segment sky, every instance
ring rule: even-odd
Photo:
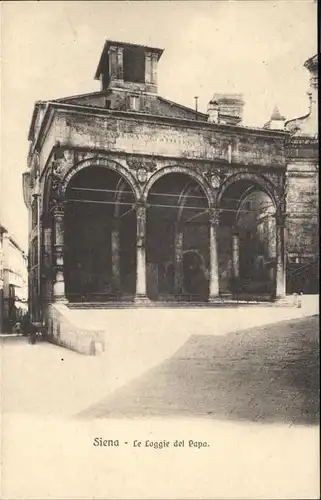
[[[99,90],[99,83],[93,79],[105,39],[119,40],[162,48],[164,52],[158,66],[158,91],[161,96],[194,108],[194,96],[199,96],[199,110],[206,113],[207,103],[215,92],[242,92],[245,101],[244,120],[245,125],[261,126],[269,119],[275,103],[287,119],[307,113],[308,72],[303,66],[304,62],[317,52],[317,8],[315,0],[190,1],[69,1],[41,1],[35,2],[3,1],[1,7],[1,152],[0,219],[23,247],[27,250],[28,216],[23,202],[21,174],[27,169],[28,131],[35,101],[52,99]]]

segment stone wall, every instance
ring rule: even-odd
[[[287,247],[289,261],[297,258],[303,262],[307,257],[311,258],[315,257],[319,254],[318,225],[318,145],[316,140],[297,138],[293,138],[290,143],[288,152],[289,158],[287,169],[286,209],[288,214],[287,223],[288,234]]]
[[[292,137],[287,146],[288,163],[287,168],[287,228],[287,293],[318,293],[319,287],[319,270],[318,266],[319,254],[319,222],[318,215],[319,211],[318,152],[318,142],[316,138],[300,137]]]
[[[84,329],[79,328],[79,324],[75,324],[68,318],[72,315],[66,306],[61,304],[54,304],[49,307],[47,320],[48,324],[46,339],[53,343],[73,350],[81,354],[94,355],[99,351],[104,351],[106,347],[105,344],[104,331]]]

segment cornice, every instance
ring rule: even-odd
[[[287,131],[268,130],[259,128],[253,128],[234,125],[220,124],[199,120],[191,120],[184,118],[171,117],[159,115],[155,115],[137,112],[104,109],[90,106],[77,105],[73,104],[68,104],[64,102],[48,101],[49,108],[60,111],[74,112],[81,114],[115,118],[124,118],[133,121],[140,121],[150,123],[160,123],[170,125],[186,126],[198,130],[214,130],[223,133],[228,133],[231,135],[239,135],[260,136],[268,138],[273,138],[284,139],[290,135]]]

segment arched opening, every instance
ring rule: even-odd
[[[64,242],[65,246],[64,270],[65,278],[66,295],[69,301],[102,301],[119,299],[135,295],[136,245],[136,216],[134,208],[135,198],[129,183],[118,173],[105,167],[97,166],[91,166],[83,169],[72,177],[66,189],[65,230]]]
[[[207,280],[208,272],[207,267],[205,264],[203,256],[199,251],[195,250],[186,250],[183,255],[183,277],[184,281],[183,283],[184,289],[188,295],[195,295],[203,299],[207,297],[208,293],[208,278]]]
[[[220,288],[222,293],[228,293],[270,297],[275,291],[276,262],[276,236],[275,205],[270,195],[259,185],[249,180],[238,180],[225,189],[220,200],[220,219],[218,243],[220,279]]]
[[[206,300],[208,296],[209,256],[209,225],[208,202],[205,192],[198,182],[188,175],[184,173],[175,172],[166,174],[154,182],[148,194],[147,201],[147,238],[146,249],[147,271],[147,293],[149,298],[153,300],[177,300],[200,301]]]

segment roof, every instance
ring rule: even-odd
[[[195,115],[197,115],[204,118],[206,121],[208,117],[208,115],[199,111],[197,111],[194,109],[181,104],[175,102],[158,95],[157,98],[160,101],[168,104],[171,106],[186,110],[191,112]]]
[[[28,133],[28,141],[32,141],[33,139],[34,129],[38,112],[39,108],[44,107],[46,103],[45,101],[36,101],[34,108],[30,125]]]
[[[26,251],[23,248],[21,244],[19,244],[17,240],[13,234],[9,232],[5,225],[3,225],[0,221],[0,234],[2,234],[6,233],[10,241],[24,256],[26,255]]]
[[[318,65],[318,54],[316,54],[310,58],[304,63],[304,67],[308,69],[309,71],[313,69],[317,69]]]
[[[105,103],[101,103],[101,98],[105,98],[113,93],[111,90],[103,90],[105,91],[100,91],[84,94],[75,95],[63,98],[55,99],[51,102],[75,104],[79,104],[85,106],[91,106],[100,108],[105,109]],[[183,105],[165,98],[158,95],[154,97],[160,104],[164,104],[170,109],[178,109],[190,113],[194,116],[198,116],[199,119],[207,121],[208,115],[199,111],[197,111],[193,108]],[[151,114],[143,111],[139,111],[139,114],[144,114],[142,113]],[[166,116],[166,113],[163,114]]]
[[[239,93],[214,93],[213,97],[212,97],[211,101],[222,102],[233,102],[237,103],[244,104],[243,95]]]
[[[109,40],[106,40],[101,54],[97,69],[95,75],[94,79],[99,79],[102,71],[103,63],[106,57],[106,54],[108,54],[108,49],[112,46],[120,47],[125,48],[143,48],[147,51],[155,53],[158,55],[158,59],[160,58],[163,52],[163,49],[153,47],[125,42]]]

